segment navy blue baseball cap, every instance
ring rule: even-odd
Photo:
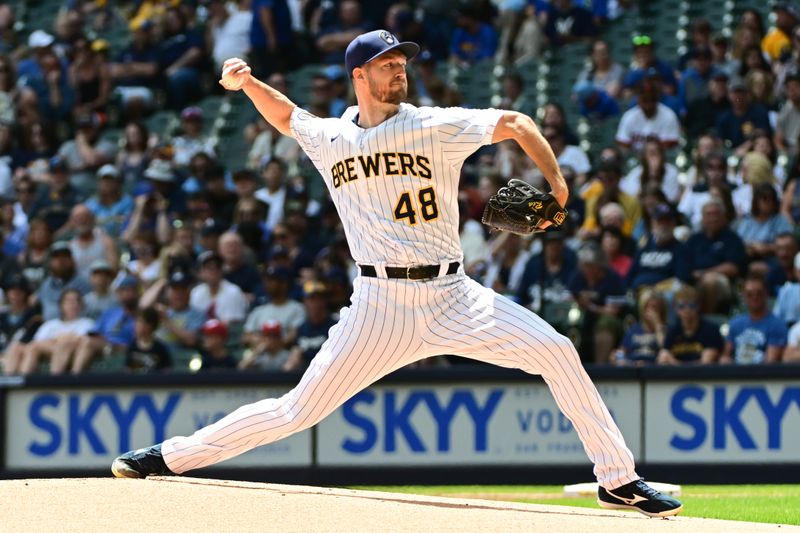
[[[387,52],[397,49],[404,53],[407,59],[411,59],[416,56],[420,49],[419,45],[411,41],[401,42],[391,32],[384,30],[375,30],[356,37],[347,47],[345,55],[345,60],[347,72],[352,76],[352,73],[355,68],[360,67]]]

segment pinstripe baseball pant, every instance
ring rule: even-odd
[[[423,282],[361,277],[355,279],[351,305],[343,310],[340,319],[296,387],[280,398],[265,399],[239,408],[225,417],[189,436],[167,439],[161,447],[167,467],[177,474],[214,464],[313,426],[358,392],[388,374],[410,363],[438,354],[452,354],[541,375],[551,391],[559,407],[573,424],[594,467],[595,475],[602,486],[612,489],[638,479],[634,469],[633,457],[595,387],[584,370],[573,344],[534,313],[459,273]]]

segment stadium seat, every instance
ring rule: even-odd
[[[106,356],[96,358],[89,367],[89,371],[95,373],[101,372],[106,373],[122,371],[125,367],[125,362],[126,356],[124,351],[119,351]]]

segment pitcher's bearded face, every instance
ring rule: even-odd
[[[406,56],[400,52],[389,52],[367,64],[365,69],[369,90],[372,97],[379,102],[397,105],[404,101],[407,96],[408,87],[406,73]]]

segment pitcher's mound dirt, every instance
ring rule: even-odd
[[[137,531],[150,533],[183,531],[302,532],[377,532],[381,533],[447,531],[462,533],[554,531],[561,533],[584,532],[713,532],[800,531],[794,527],[680,517],[672,519],[651,519],[634,513],[552,506],[312,487],[166,477],[141,480],[91,478],[87,479],[39,479],[0,481],[0,528],[4,531],[108,532]]]

